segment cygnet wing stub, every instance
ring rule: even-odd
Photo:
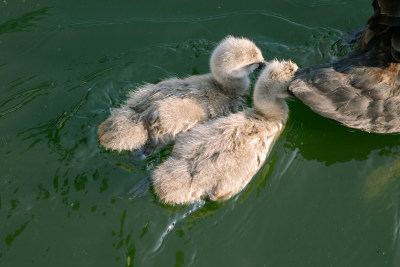
[[[252,112],[247,111],[231,115],[227,117],[221,118],[206,125],[200,125],[195,128],[189,133],[178,138],[174,148],[172,158],[178,162],[185,163],[188,173],[189,181],[185,181],[191,185],[192,191],[201,193],[195,194],[199,197],[205,197],[213,201],[220,199],[225,199],[229,198],[244,188],[263,162],[268,154],[274,141],[279,134],[282,127],[279,122],[256,118],[257,116]]]

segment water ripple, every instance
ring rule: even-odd
[[[35,138],[31,144],[29,145],[29,149],[33,148],[41,139],[37,139],[39,135],[45,136],[48,140],[48,144],[52,151],[56,151],[61,154],[60,162],[66,159],[70,160],[74,157],[75,149],[81,144],[86,142],[85,136],[82,140],[77,140],[72,148],[63,148],[60,142],[60,131],[64,126],[66,122],[77,114],[79,110],[87,101],[91,91],[90,87],[80,101],[71,107],[69,111],[64,112],[56,118],[49,121],[41,125],[35,127],[29,128],[18,133],[17,136],[22,136],[22,140],[27,140]]]
[[[335,1],[329,0],[318,0],[311,4],[310,3],[310,7],[314,7],[329,6],[343,6],[348,4],[350,2],[345,2],[334,0]]]
[[[111,25],[121,25],[133,23],[184,23],[195,24],[207,22],[211,22],[224,19],[246,16],[257,16],[273,18],[294,26],[297,28],[301,28],[309,30],[322,29],[340,32],[339,30],[326,27],[315,26],[311,26],[297,22],[283,15],[265,10],[250,10],[233,11],[206,16],[193,16],[171,17],[137,17],[117,19],[101,20],[83,20],[75,22],[71,22],[70,24],[63,24],[51,25],[46,27],[42,27],[41,30],[54,30],[58,31],[70,28],[80,28],[95,27]]]
[[[181,212],[176,212],[171,220],[162,232],[156,242],[154,246],[151,250],[150,253],[155,253],[160,250],[161,247],[164,243],[164,241],[167,235],[174,229],[176,224],[184,220],[193,214],[197,211],[201,210],[205,203],[206,202],[202,201],[193,204]]]
[[[53,7],[48,7],[44,8],[27,13],[20,17],[13,19],[7,21],[1,24],[0,25],[0,35],[7,33],[11,33],[25,31],[29,29],[36,23],[42,20],[50,15],[49,12]]]
[[[19,109],[39,96],[48,94],[56,87],[56,83],[53,81],[45,81],[47,82],[42,82],[31,87],[27,89],[16,93],[8,97],[4,100],[0,102],[0,117],[4,116]],[[14,84],[7,89],[10,89],[14,88],[20,85],[34,78],[32,77],[28,77],[25,79],[21,78],[14,81]]]
[[[109,20],[83,21],[76,23],[70,25],[73,27],[86,27],[106,25],[112,25],[134,23],[142,22],[159,23],[196,23],[212,21],[233,17],[253,15],[256,15],[275,18],[286,22],[295,26],[305,28],[309,30],[322,27],[314,27],[308,26],[304,24],[298,23],[288,18],[277,13],[267,11],[263,10],[240,10],[242,11],[237,11],[222,13],[215,15],[206,16],[202,17],[185,17],[163,18],[127,18],[116,20]]]

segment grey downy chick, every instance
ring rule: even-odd
[[[275,60],[268,64],[266,68],[260,75],[255,86],[254,95],[254,107],[249,109],[199,125],[178,137],[171,156],[153,172],[152,181],[155,192],[163,202],[171,204],[181,204],[194,202],[205,198],[212,201],[228,199],[236,194],[244,188],[261,166],[268,155],[275,141],[280,134],[288,117],[288,107],[284,99],[287,95],[287,87],[298,67],[292,61],[279,61]]]
[[[111,116],[98,127],[98,137],[101,143],[105,148],[119,151],[126,150],[136,150],[145,147],[149,152],[153,149],[172,143],[178,133],[184,132],[198,124],[210,119],[236,112],[242,104],[243,98],[250,85],[249,74],[264,64],[264,59],[260,50],[253,42],[247,39],[228,36],[220,42],[211,55],[210,64],[211,74],[191,76],[184,79],[172,78],[164,80],[157,84],[147,84],[131,92],[127,101],[121,107],[111,111]]]

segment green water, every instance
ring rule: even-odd
[[[213,46],[228,34],[247,37],[255,41],[267,59],[290,58],[302,66],[333,61],[348,51],[335,44],[346,31],[362,26],[373,12],[369,0],[247,0],[188,1],[122,0],[115,1],[93,0],[1,0],[0,8],[0,266],[400,266],[400,136],[371,134],[349,129],[313,113],[297,99],[289,99],[290,117],[285,130],[273,149],[267,162],[244,191],[229,201],[174,208],[160,204],[151,192],[140,198],[129,200],[125,194],[169,154],[169,150],[154,153],[145,162],[132,162],[130,154],[105,151],[96,140],[96,128],[109,114],[109,108],[116,107],[124,100],[127,91],[144,82],[156,83],[162,78],[208,72],[208,59]]]

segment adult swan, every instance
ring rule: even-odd
[[[374,15],[368,21],[367,27],[362,34],[359,45],[345,57],[333,63],[312,66],[300,69],[295,75],[294,79],[289,86],[288,90],[318,114],[337,121],[346,126],[368,132],[381,133],[393,133],[400,132],[400,78],[399,74],[400,66],[400,1],[390,0],[373,0]]]

